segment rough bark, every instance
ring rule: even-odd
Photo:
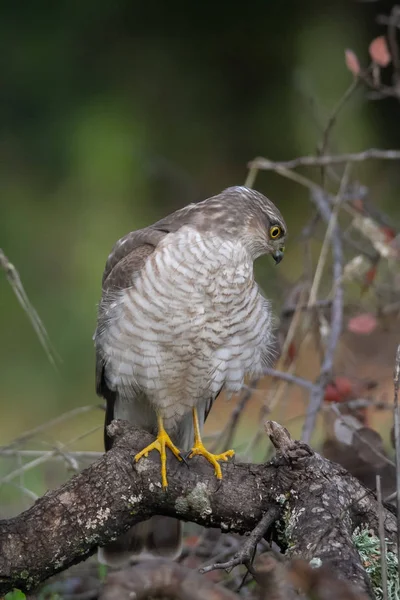
[[[207,527],[220,527],[223,532],[234,531],[242,534],[253,530],[270,507],[280,506],[280,527],[291,557],[299,556],[307,560],[317,557],[331,566],[340,577],[351,580],[370,594],[370,584],[351,541],[352,530],[362,522],[378,532],[377,503],[375,497],[342,468],[320,457],[304,444],[292,441],[285,429],[271,422],[267,423],[267,431],[279,453],[270,463],[264,465],[229,463],[223,465],[224,480],[217,481],[210,465],[200,457],[190,460],[188,466],[171,457],[168,464],[169,486],[166,492],[161,489],[159,459],[155,452],[137,463],[132,462],[134,454],[150,442],[152,436],[121,421],[114,421],[109,427],[109,432],[116,440],[112,450],[64,485],[40,498],[31,508],[15,518],[0,521],[0,596],[14,587],[27,591],[57,572],[85,559],[100,545],[104,545],[134,524],[154,514],[163,514],[198,523]],[[393,515],[385,510],[386,537],[395,543],[396,522]]]

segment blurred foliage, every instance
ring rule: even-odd
[[[1,73],[0,110],[0,245],[19,271],[28,294],[48,330],[49,336],[62,360],[58,372],[51,367],[4,277],[0,277],[0,346],[2,417],[0,424],[0,443],[6,443],[19,433],[74,406],[95,403],[93,334],[103,266],[112,244],[127,231],[141,227],[183,205],[244,181],[247,161],[261,154],[277,160],[314,152],[326,119],[352,79],[344,64],[344,49],[350,46],[361,56],[366,56],[369,40],[382,31],[375,23],[376,13],[387,11],[388,3],[319,2],[315,0],[241,3],[141,3],[124,0],[50,3],[43,1],[0,4]],[[397,145],[400,125],[394,102],[371,103],[361,89],[351,100],[339,120],[332,139],[332,151],[356,151],[368,147]],[[282,208],[294,241],[311,210],[305,192],[289,182],[261,174],[256,185]],[[357,171],[380,204],[394,205],[398,166],[370,163]],[[282,292],[268,259],[257,267],[264,291],[280,303]],[[287,256],[279,275],[289,281],[299,275],[297,257],[289,242]],[[100,422],[103,415],[96,411],[81,422],[87,428]],[[101,432],[88,445],[101,448]]]
[[[15,589],[14,591],[10,592],[5,596],[4,600],[25,600],[26,598],[25,594],[19,590]]]

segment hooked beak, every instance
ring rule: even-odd
[[[279,264],[283,258],[284,256],[284,250],[285,250],[284,246],[279,249],[275,251],[272,255],[274,259],[276,264]]]

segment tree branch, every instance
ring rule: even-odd
[[[306,443],[310,442],[311,436],[314,429],[317,416],[323,401],[324,393],[333,369],[335,351],[337,347],[342,329],[343,317],[343,289],[342,285],[343,267],[343,251],[339,228],[336,219],[333,224],[330,240],[332,249],[333,265],[332,273],[333,285],[335,291],[333,296],[331,312],[330,332],[326,345],[325,351],[317,384],[311,392],[310,399],[304,424],[302,438]],[[323,219],[328,223],[328,228],[331,221],[333,213],[330,207],[327,195],[320,188],[316,187],[311,192],[311,198]]]
[[[372,148],[358,153],[349,153],[330,156],[326,155],[318,156],[305,156],[286,161],[277,162],[261,157],[256,158],[248,164],[249,169],[270,170],[275,170],[279,168],[293,169],[302,166],[307,166],[318,167],[336,164],[343,164],[353,162],[361,162],[372,159],[395,160],[400,160],[400,150],[388,150]]]
[[[149,434],[131,427],[123,421],[114,421],[109,427],[109,432],[115,439],[113,449],[64,485],[40,498],[30,509],[15,518],[0,521],[0,596],[15,587],[27,592],[49,577],[88,557],[97,547],[114,539],[134,524],[156,514],[170,515],[209,527],[220,527],[223,532],[232,531],[244,534],[254,530],[269,510],[278,507],[281,521],[280,529],[287,538],[290,556],[300,556],[306,560],[317,557],[333,567],[340,577],[350,579],[363,590],[370,591],[370,585],[351,540],[352,530],[363,521],[378,532],[378,511],[376,499],[356,480],[340,467],[322,458],[301,442],[293,442],[285,429],[274,422],[268,422],[268,433],[278,452],[277,457],[265,465],[227,463],[222,465],[224,477],[222,481],[216,481],[212,468],[200,456],[189,461],[189,466],[179,463],[172,457],[168,464],[169,486],[167,493],[161,489],[159,457],[154,453],[137,463],[133,462],[133,455],[152,440]],[[396,543],[396,523],[392,513],[385,511],[385,536]]]
[[[206,573],[213,570],[222,569],[227,570],[229,573],[233,567],[243,564],[249,567],[252,563],[257,546],[273,523],[278,519],[280,512],[279,507],[271,507],[248,537],[240,550],[236,553],[232,559],[223,563],[215,563],[199,569],[201,573]]]

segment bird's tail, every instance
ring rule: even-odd
[[[117,539],[106,546],[98,549],[98,561],[104,564],[115,567],[123,567],[131,561],[146,558],[150,558],[167,557],[172,559],[177,557],[181,553],[182,535],[182,525],[179,520],[165,516],[154,516],[147,520],[139,523],[131,528]]]

